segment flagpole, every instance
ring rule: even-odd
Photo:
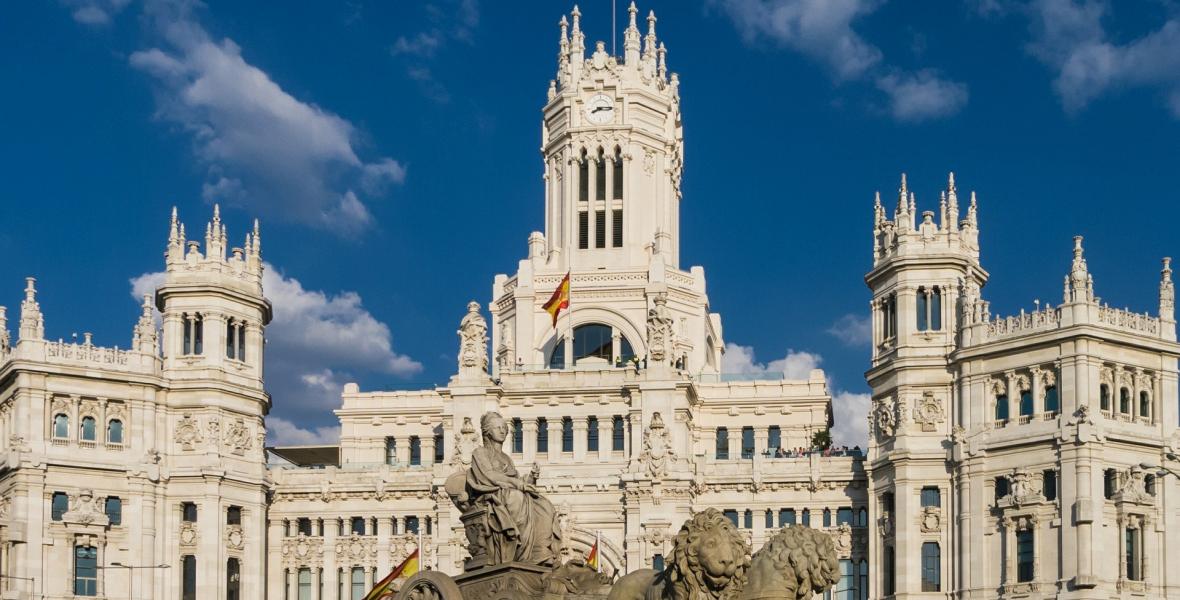
[[[418,534],[417,547],[419,564],[422,566],[423,570],[428,566],[424,558],[423,543],[423,528],[420,523],[418,530]]]
[[[602,553],[601,542],[601,531],[596,529],[596,536],[595,549],[596,553],[595,562],[596,572],[601,573],[602,571],[601,564],[602,566],[602,561],[601,557]]]

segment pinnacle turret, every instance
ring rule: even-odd
[[[132,349],[153,355],[158,353],[158,339],[153,311],[151,294],[144,294],[141,306],[141,314],[133,330]]]
[[[638,10],[635,3],[631,2],[628,9],[629,17],[629,23],[624,33],[624,60],[625,64],[632,64],[640,59],[640,34],[637,24],[637,18]]]
[[[959,208],[954,177],[954,173],[950,172],[948,176],[948,181],[946,193],[946,211],[944,218],[943,227],[949,231],[958,231],[960,227],[959,218]]]
[[[36,298],[35,277],[26,277],[25,299],[22,301],[21,308],[19,339],[24,340],[40,340],[44,338],[44,323],[43,316]]]
[[[7,353],[10,349],[11,341],[10,334],[7,328],[7,324],[6,307],[0,305],[0,353]]]
[[[1161,279],[1159,287],[1159,315],[1162,320],[1169,321],[1175,321],[1175,295],[1174,284],[1172,279],[1171,258],[1166,257],[1162,259]]]
[[[1073,256],[1070,273],[1067,275],[1064,301],[1068,303],[1073,302],[1091,302],[1095,300],[1093,292],[1093,280],[1084,257],[1083,236],[1074,236]]]

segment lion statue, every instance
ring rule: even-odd
[[[663,572],[658,572],[653,569],[642,569],[623,576],[612,588],[607,600],[737,600],[751,559],[749,545],[728,519],[715,509],[710,508],[696,514],[683,525],[673,541],[673,549]]]
[[[838,563],[834,542],[829,534],[807,527],[794,526],[781,529],[752,557],[740,600],[806,600],[829,589],[839,580]]]

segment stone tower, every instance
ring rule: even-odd
[[[949,360],[956,346],[956,321],[961,299],[977,298],[989,275],[979,265],[978,231],[974,195],[962,221],[953,173],[940,200],[939,211],[917,212],[916,200],[903,174],[892,219],[887,218],[878,193],[875,204],[874,266],[865,279],[872,292],[872,365],[866,376],[872,392],[869,456],[872,466],[869,503],[876,519],[869,560],[880,566],[873,575],[878,593],[906,599],[923,591],[918,565],[924,551],[934,561],[932,543],[937,545],[939,563],[948,560],[951,548],[949,467],[946,443],[952,432],[954,374]]]

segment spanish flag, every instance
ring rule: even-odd
[[[570,303],[570,274],[569,271],[563,279],[548,301],[543,305],[543,309],[551,315],[553,327],[555,327],[561,311],[568,308]]]
[[[586,565],[596,571],[600,571],[599,564],[599,543],[597,539],[595,543],[590,550],[586,558]]]
[[[406,559],[387,576],[375,585],[375,586],[362,600],[380,600],[393,598],[394,593],[392,586],[393,582],[399,578],[403,577],[407,578],[415,574],[419,571],[419,552],[416,548]]]

